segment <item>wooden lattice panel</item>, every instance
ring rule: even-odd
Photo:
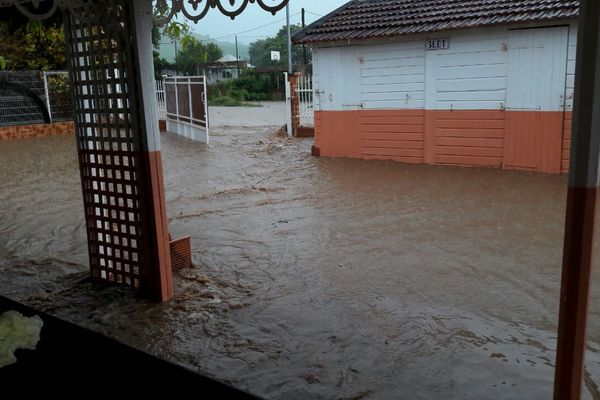
[[[172,271],[176,271],[182,269],[189,268],[193,267],[191,255],[191,242],[190,237],[186,237],[170,241],[170,251],[171,259]]]
[[[81,22],[66,14],[65,19],[70,76],[76,117],[75,124],[88,238],[91,276],[95,280],[138,288],[144,285],[149,272],[144,269],[150,264],[152,242],[150,208],[146,171],[148,167],[143,156],[147,148],[144,138],[145,129],[137,79],[137,66],[135,62],[133,22],[126,19],[132,14],[131,3],[126,0],[111,0],[97,3],[103,8],[94,16],[94,10],[88,10],[87,21]]]

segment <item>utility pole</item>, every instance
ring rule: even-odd
[[[175,58],[176,70],[176,74],[174,75],[179,75],[178,64],[178,50],[177,39],[174,39],[175,51]]]
[[[292,53],[291,38],[290,19],[289,2],[286,6],[286,12],[287,34],[287,38],[288,44],[287,42],[288,54],[288,72],[289,74],[293,73],[292,62]]]
[[[303,55],[303,64],[306,65],[308,64],[307,60],[307,56],[306,47],[303,43],[302,47]],[[302,26],[303,29],[305,26],[305,10],[303,7],[301,10]]]
[[[237,74],[237,78],[241,77],[240,76],[240,63],[238,49],[238,37],[236,34],[235,38],[236,56]]]

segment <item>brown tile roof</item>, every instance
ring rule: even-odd
[[[576,18],[578,16],[579,0],[400,0],[353,0],[293,35],[295,44],[331,41],[357,40],[450,30],[504,24],[536,22]]]

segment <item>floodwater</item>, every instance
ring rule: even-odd
[[[176,297],[167,304],[154,304],[136,298],[127,289],[94,289],[87,280],[85,234],[74,139],[68,136],[0,143],[0,293],[45,310],[264,397],[276,399],[551,399],[555,352],[566,185],[566,177],[518,172],[408,165],[390,162],[316,158],[309,156],[311,140],[289,139],[274,135],[275,127],[241,126],[237,109],[213,110],[212,123],[220,126],[213,129],[210,147],[169,134],[162,135],[169,224],[173,237],[191,235],[195,269],[175,273]],[[593,293],[585,378],[585,399],[600,399],[600,274],[596,264],[593,275]],[[249,109],[256,124],[282,124],[283,114],[271,106]]]

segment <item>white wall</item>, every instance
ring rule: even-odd
[[[351,47],[316,48],[313,54],[313,73],[316,97],[318,98],[316,106],[321,106],[316,110],[355,110],[361,108],[360,99],[360,81],[359,77],[360,71],[360,58],[358,55],[358,50],[363,48],[351,46]]]
[[[315,89],[319,95],[316,109],[329,110],[381,109],[392,108],[422,108],[443,110],[458,109],[484,109],[497,110],[506,106],[507,94],[509,29],[505,27],[495,28],[485,28],[461,32],[447,32],[428,36],[432,38],[450,38],[450,48],[445,50],[425,51],[425,35],[416,36],[392,43],[315,48],[314,71]],[[569,39],[567,63],[567,74],[565,78],[565,110],[571,110],[574,81],[576,45],[576,24],[572,23],[569,28]]]
[[[476,34],[465,32],[450,34],[450,48],[446,50],[427,51],[428,95],[427,109],[465,109],[469,110],[478,109],[501,109],[506,98],[507,56],[507,31],[498,29],[488,29]]]
[[[361,102],[364,109],[409,108],[423,108],[425,103],[425,52],[422,40],[413,40],[392,44],[364,47],[359,50],[361,62],[360,67],[360,88]]]
[[[566,111],[572,111],[573,107],[573,101],[574,89],[576,56],[577,38],[577,23],[572,23],[569,28],[569,42],[568,46],[567,67],[566,88],[565,99],[566,99],[565,106]]]
[[[569,27],[563,26],[541,29],[522,29],[509,31],[508,71],[507,80],[507,95],[506,106],[507,110],[526,111],[559,111],[563,110],[566,86],[568,41]]]

